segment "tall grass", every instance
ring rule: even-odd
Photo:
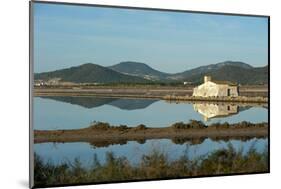
[[[163,153],[158,150],[153,150],[150,154],[144,155],[138,165],[132,165],[126,157],[117,157],[112,153],[107,153],[105,163],[101,164],[96,155],[93,158],[93,162],[90,166],[86,168],[82,166],[82,162],[78,159],[75,159],[74,162],[67,162],[56,165],[50,162],[44,162],[42,158],[35,154],[34,163],[34,178],[36,186],[45,186],[60,185],[82,183],[108,182],[113,181],[124,181],[135,180],[154,179],[173,178],[224,174],[243,173],[268,172],[268,153],[266,148],[263,152],[257,152],[253,147],[245,154],[242,153],[243,149],[236,151],[232,145],[230,145],[226,148],[215,151],[205,156],[199,157],[195,159],[190,159],[186,154],[182,156],[177,160],[169,161],[167,154]]]

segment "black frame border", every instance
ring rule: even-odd
[[[29,3],[29,188],[52,188],[56,187],[79,186],[105,184],[131,183],[134,182],[144,182],[155,181],[174,180],[184,179],[199,178],[210,178],[215,177],[236,176],[247,175],[266,174],[270,173],[270,166],[271,168],[270,159],[270,15],[242,14],[238,13],[216,12],[200,11],[177,9],[151,8],[147,7],[136,7],[130,6],[112,5],[96,4],[65,2],[50,1],[30,0]],[[33,154],[33,64],[34,66],[33,57],[34,53],[33,44],[34,35],[33,30],[33,10],[32,3],[48,4],[59,5],[80,6],[89,7],[112,8],[123,9],[142,10],[151,11],[174,12],[202,14],[220,15],[229,16],[233,16],[256,17],[267,18],[268,26],[268,171],[263,172],[243,173],[222,174],[212,175],[207,175],[186,177],[170,178],[153,179],[127,180],[118,181],[102,182],[94,182],[74,184],[48,185],[34,185]]]

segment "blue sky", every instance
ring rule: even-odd
[[[253,66],[263,66],[267,64],[268,57],[267,48],[268,41],[267,18],[259,17],[232,16],[174,12],[108,8],[65,5],[34,3],[34,71],[39,72],[50,71],[79,65],[90,62],[104,66],[109,66],[124,61],[134,61],[143,62],[158,70],[171,73],[181,72],[196,67],[220,62],[228,60],[238,61],[242,61]]]

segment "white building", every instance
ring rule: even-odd
[[[234,96],[238,96],[238,86],[230,82],[224,81],[212,81],[210,76],[204,76],[204,83],[194,88],[193,92],[193,96],[206,97],[215,97]]]

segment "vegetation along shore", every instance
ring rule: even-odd
[[[216,138],[217,137],[225,138],[230,137],[263,137],[268,135],[268,123],[254,123],[244,122],[232,124],[226,123],[215,123],[208,126],[202,123],[201,121],[192,120],[188,123],[181,123],[183,122],[176,123],[168,127],[154,128],[147,127],[144,125],[139,125],[135,127],[129,127],[125,125],[116,126],[112,126],[107,123],[99,122],[95,123],[87,128],[64,130],[34,130],[34,143],[49,142],[76,142],[83,141],[92,143],[106,141],[110,143],[118,143],[118,141],[122,141],[133,140],[142,141],[148,139],[159,139],[163,138],[172,139],[196,138],[198,139],[204,137]]]
[[[43,161],[42,157],[35,154],[34,163],[34,178],[36,187],[45,186],[56,186],[68,184],[95,183],[136,180],[145,180],[169,178],[178,178],[202,176],[235,174],[242,173],[263,173],[268,172],[268,152],[265,148],[261,153],[252,147],[244,154],[242,148],[236,151],[230,143],[226,148],[214,151],[208,154],[193,159],[188,156],[188,154],[184,154],[179,158],[175,160],[170,160],[165,152],[154,149],[150,153],[143,155],[140,162],[136,165],[132,165],[126,157],[119,157],[110,151],[106,155],[106,159],[105,163],[101,163],[95,154],[90,166],[84,167],[78,158],[71,164],[68,160],[57,165],[49,161]]]

